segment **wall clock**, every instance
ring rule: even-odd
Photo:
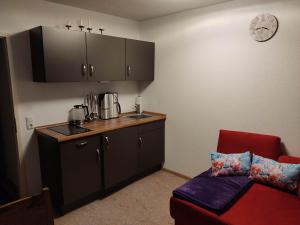
[[[269,14],[262,14],[260,15],[259,15],[253,19],[250,26],[250,30],[251,34],[255,41],[262,42],[270,40],[276,33],[278,29],[278,22],[277,18],[273,15]]]

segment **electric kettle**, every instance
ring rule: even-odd
[[[99,104],[100,118],[103,119],[107,119],[118,118],[120,113],[121,113],[121,107],[118,100],[118,93],[114,92],[108,92],[99,95]]]
[[[83,105],[74,105],[74,106],[70,111],[70,124],[76,125],[80,125],[84,123],[87,119],[89,115],[88,107],[82,104]]]

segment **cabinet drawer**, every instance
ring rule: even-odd
[[[63,196],[64,204],[68,204],[80,199],[90,194],[100,191],[102,185],[101,182],[101,169],[100,140],[100,136],[96,136],[90,137],[74,141],[66,142],[60,144],[61,165],[62,175],[62,180]]]

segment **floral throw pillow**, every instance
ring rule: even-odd
[[[225,154],[217,152],[211,152],[212,172],[212,176],[217,176],[238,175],[249,175],[250,168],[251,164],[251,155],[249,151],[248,151],[244,153],[232,154]]]
[[[250,173],[250,178],[257,181],[275,186],[280,188],[289,190],[295,192],[298,188],[298,184],[300,177],[300,164],[279,163],[276,161],[259,156],[253,154],[252,163]]]

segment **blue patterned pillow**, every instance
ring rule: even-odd
[[[212,170],[212,176],[229,175],[249,175],[250,168],[251,164],[251,155],[249,151],[248,151],[244,153],[232,154],[226,154],[215,152],[211,152]]]
[[[257,181],[292,191],[297,191],[298,187],[298,183],[300,178],[300,164],[279,163],[276,161],[259,156],[253,154],[252,163],[250,173],[250,178]]]

